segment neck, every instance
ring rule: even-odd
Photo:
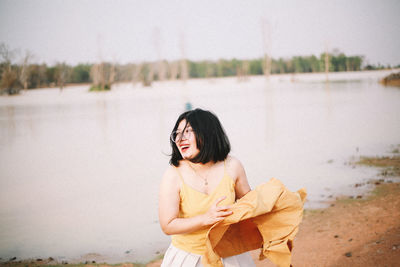
[[[192,169],[196,176],[197,176],[203,179],[204,181],[204,186],[208,187],[208,175],[214,163],[213,162],[209,162],[205,164],[199,163],[195,164],[188,161],[189,162],[187,162],[190,168]],[[191,165],[197,165],[197,167]]]
[[[204,164],[202,163],[194,163],[188,160],[187,163],[193,168],[197,171],[202,171],[206,169],[211,168],[215,163],[211,161],[208,162]]]

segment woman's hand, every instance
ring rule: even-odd
[[[160,225],[165,234],[170,235],[190,233],[204,228],[206,226],[211,225],[222,220],[227,216],[234,212],[228,210],[231,206],[219,206],[217,205],[227,197],[222,197],[216,200],[206,213],[192,217],[184,218],[179,217],[180,193],[180,185],[181,181],[177,172],[173,167],[171,167],[166,170],[160,185],[159,198],[159,215]]]
[[[218,198],[206,213],[202,215],[203,219],[203,222],[205,226],[210,225],[212,225],[220,221],[221,221],[227,216],[231,215],[234,212],[227,210],[231,208],[230,206],[218,206],[219,203],[225,199],[226,199],[226,195],[222,197]]]

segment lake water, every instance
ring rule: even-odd
[[[77,86],[60,89],[40,89],[24,92],[18,96],[0,96],[0,257],[4,260],[11,258],[49,257],[72,260],[85,255],[87,259],[105,260],[109,262],[146,261],[165,251],[170,239],[162,233],[158,224],[157,205],[158,184],[169,159],[169,134],[179,114],[184,111],[186,104],[211,110],[219,117],[231,141],[233,154],[242,161],[252,188],[272,177],[280,179],[293,191],[305,186],[309,193],[306,208],[318,207],[331,198],[342,194],[355,195],[366,188],[355,188],[353,184],[364,182],[376,176],[377,170],[365,167],[353,167],[347,163],[356,159],[361,155],[387,155],[400,144],[400,88],[384,87],[376,82],[391,71],[370,72],[340,73],[329,74],[331,82],[325,83],[325,74],[274,75],[268,81],[263,77],[251,77],[249,81],[239,82],[234,78],[180,81],[156,83],[150,88],[125,84],[116,85],[112,91],[103,93],[88,93],[88,86]]]

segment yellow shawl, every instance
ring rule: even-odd
[[[212,226],[207,233],[206,246],[206,252],[202,260],[203,266],[208,266],[223,267],[221,259],[227,257],[243,253],[247,251],[253,250],[261,248],[260,259],[268,258],[274,263],[279,266],[290,266],[291,262],[291,252],[293,245],[293,240],[296,234],[303,215],[303,206],[306,196],[306,189],[301,189],[296,192],[289,191],[279,180],[272,178],[268,182],[261,185],[247,194],[232,205],[233,214],[227,217],[222,221]]]

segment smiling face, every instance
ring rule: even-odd
[[[176,131],[177,133],[177,137],[176,144],[181,155],[183,159],[191,159],[195,157],[200,151],[197,147],[196,141],[196,137],[190,124],[186,124],[186,120],[182,120],[179,124],[179,125]]]

